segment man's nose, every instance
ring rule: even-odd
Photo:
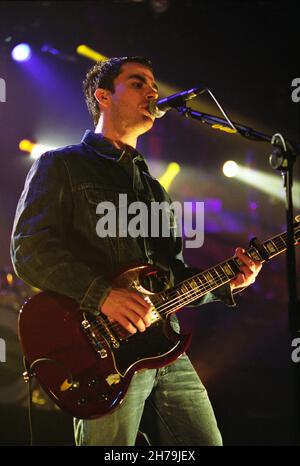
[[[158,91],[154,88],[149,88],[148,92],[147,90],[147,94],[146,96],[147,100],[157,100],[158,98]]]

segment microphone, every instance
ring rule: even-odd
[[[148,108],[150,113],[156,118],[160,118],[164,116],[166,112],[174,108],[179,107],[184,105],[186,101],[196,97],[196,96],[205,91],[205,89],[198,87],[196,87],[185,91],[180,92],[159,100],[150,100]]]

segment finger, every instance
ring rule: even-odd
[[[143,308],[139,303],[134,300],[131,301],[127,303],[127,310],[134,313],[137,317],[135,318],[138,318],[142,320],[144,325],[147,327],[151,325],[151,321],[152,305],[147,308]]]
[[[136,330],[143,332],[146,330],[146,326],[142,318],[135,312],[132,309],[124,307],[120,313],[116,316],[116,320],[124,326],[124,328],[132,333],[132,327]]]
[[[243,284],[243,286],[247,286],[254,283],[256,275],[246,266],[244,266],[240,268],[242,273],[241,275]]]
[[[238,287],[243,286],[245,281],[244,276],[243,274],[239,273],[232,281],[231,279],[231,284],[235,286],[233,287]]]
[[[247,265],[243,265],[245,266],[241,266],[240,269],[241,274],[244,276],[244,279],[247,279],[251,277],[254,273]]]
[[[239,248],[237,248],[236,251],[236,255],[241,262],[246,265],[252,270],[253,269],[254,271],[255,267],[255,264],[253,260],[247,255],[243,249]]]
[[[126,329],[129,333],[133,334],[137,333],[137,329],[136,328],[125,316],[119,315],[117,319],[116,319],[121,326]]]
[[[250,264],[250,268],[248,265],[241,266],[240,269],[241,271],[245,276],[247,278],[251,276],[252,276],[256,277],[258,274],[262,266],[261,264],[257,265],[255,263],[252,267]]]
[[[134,291],[130,291],[131,297],[146,309],[148,310],[148,309],[152,308],[152,304],[147,301],[146,301],[144,297],[138,293]]]
[[[146,329],[146,325],[142,317],[141,317],[137,314],[133,312],[129,311],[127,316],[130,321],[134,326],[136,328],[141,332],[144,332]]]
[[[262,266],[261,262],[257,261],[253,261],[245,252],[245,250],[241,248],[237,248],[236,251],[236,256],[246,265],[254,272],[257,271],[257,273],[259,272]]]

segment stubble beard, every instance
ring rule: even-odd
[[[127,109],[127,107],[113,106],[111,113],[112,119],[117,127],[122,131],[131,132],[137,137],[149,131],[153,127],[154,122],[151,118],[146,115],[144,115],[137,109],[136,113],[130,112]]]

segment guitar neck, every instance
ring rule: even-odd
[[[243,264],[238,258],[232,257],[216,266],[195,275],[190,278],[183,281],[174,287],[164,292],[159,294],[159,306],[166,315],[175,312],[190,303],[202,297],[217,288],[231,281],[237,274]],[[285,251],[287,247],[287,233],[282,233],[262,243],[254,243],[246,250],[246,254],[254,261],[259,261],[262,263],[272,258]]]

